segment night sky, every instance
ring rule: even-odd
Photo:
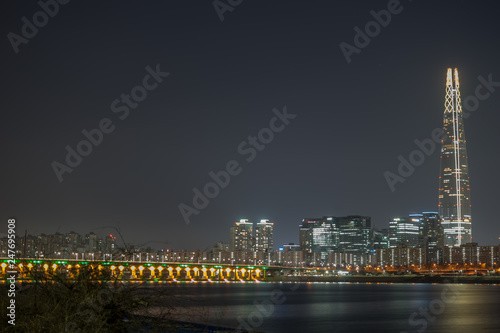
[[[447,67],[459,68],[462,98],[475,94],[479,75],[500,83],[500,55],[498,10],[496,1],[445,1],[403,0],[389,23],[347,62],[338,44],[343,42],[354,45],[355,27],[363,29],[373,18],[369,11],[387,10],[388,1],[244,1],[219,17],[211,1],[69,1],[31,38],[18,45],[18,54],[9,40],[9,32],[22,36],[23,16],[33,23],[33,15],[42,9],[35,1],[2,1],[1,86],[1,178],[0,217],[7,231],[7,217],[18,218],[17,233],[90,232],[106,233],[115,232],[108,226],[119,226],[127,242],[146,243],[157,248],[204,250],[219,240],[229,242],[229,225],[243,217],[255,222],[265,217],[275,222],[275,246],[298,241],[298,225],[304,217],[368,215],[376,228],[385,228],[393,216],[438,209],[439,148],[392,192],[383,176],[386,171],[397,173],[399,154],[406,158],[417,147],[414,141],[430,138],[433,130],[442,126]],[[473,240],[482,245],[497,245],[500,234],[498,219],[499,116],[500,85],[465,121],[471,183]],[[211,179],[208,172],[225,170],[227,162],[237,160],[241,170],[220,193],[186,223],[179,210],[179,204],[193,205],[193,188],[202,189]],[[70,173],[63,173],[61,183],[52,167],[54,161],[65,165],[66,145],[76,149],[77,144],[106,117],[112,129]],[[290,115],[297,115],[250,161],[237,151],[240,144],[269,126],[271,119],[285,108]],[[112,103],[142,83],[148,68],[170,73],[146,83],[156,86],[133,108],[118,100],[121,112],[113,112]]]

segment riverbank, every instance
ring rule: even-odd
[[[403,275],[399,276],[395,275],[383,275],[375,276],[354,275],[350,276],[293,276],[271,277],[266,278],[265,282],[289,282],[298,283],[319,282],[354,283],[448,283],[471,284],[500,284],[500,276],[466,276],[424,275]]]
[[[186,280],[177,280],[167,279],[163,280],[137,279],[127,279],[115,281],[123,284],[134,283],[145,284],[154,287],[155,285],[166,284],[204,283],[276,283],[282,282],[287,283],[425,283],[429,284],[444,283],[473,284],[487,284],[500,285],[500,276],[488,275],[482,276],[470,275],[472,276],[434,275],[381,275],[377,276],[355,275],[348,275],[344,276],[287,276],[267,277],[263,280],[209,280],[194,279]],[[34,280],[28,279],[19,279],[17,282],[24,286],[34,283]],[[0,285],[6,285],[6,281],[0,280]]]

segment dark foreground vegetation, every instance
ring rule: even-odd
[[[30,282],[24,282],[16,289],[15,304],[15,326],[9,325],[6,309],[9,304],[7,293],[8,283],[0,285],[0,301],[2,321],[0,325],[0,332],[14,332],[45,333],[66,332],[70,333],[85,332],[93,333],[106,332],[187,332],[227,332],[231,330],[198,324],[185,323],[174,320],[175,316],[177,298],[183,298],[174,293],[175,286],[167,288],[152,288],[143,283],[133,283],[120,281],[96,267],[81,268],[78,273],[70,277],[66,274],[55,274],[47,275],[46,272],[33,270],[30,274]]]

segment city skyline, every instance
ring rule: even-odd
[[[91,231],[82,236],[74,231],[63,233],[33,235],[26,232],[24,236],[18,237],[22,249],[19,253],[26,254],[26,244],[28,244],[28,257],[37,257],[34,253],[38,252],[51,255],[64,248],[65,257],[74,251],[83,253],[94,252],[133,251],[141,251],[146,248],[150,251],[206,251],[216,249],[233,252],[270,252],[281,251],[287,247],[297,247],[304,252],[321,254],[321,261],[331,252],[338,253],[369,254],[378,249],[396,248],[400,246],[426,249],[428,257],[440,262],[445,247],[461,247],[447,245],[445,241],[447,235],[443,226],[446,226],[438,212],[426,211],[419,213],[410,213],[405,217],[393,217],[384,228],[378,228],[371,226],[371,218],[367,216],[352,215],[343,217],[325,216],[321,218],[303,218],[298,230],[298,242],[293,240],[274,246],[274,223],[267,219],[262,219],[258,222],[253,222],[248,219],[241,219],[230,225],[228,239],[221,235],[214,236],[211,246],[203,249],[198,246],[191,247],[170,248],[164,245],[160,247],[151,244],[160,242],[148,242],[144,244],[133,244],[124,239],[119,229],[114,229],[119,237],[104,233],[98,234]],[[469,242],[460,245],[473,246],[478,245],[483,247],[498,246],[494,244],[481,244]],[[2,253],[6,253],[7,237],[0,238]],[[44,250],[38,251],[42,248],[51,248],[57,246],[56,252]]]
[[[370,216],[373,227],[385,228],[392,217],[437,210],[440,145],[417,167],[391,190],[384,177],[386,170],[397,175],[400,162],[420,147],[414,142],[432,139],[433,130],[443,127],[444,76],[447,67],[460,69],[460,91],[468,116],[465,121],[474,211],[474,240],[480,244],[497,244],[500,230],[495,222],[496,167],[500,162],[494,151],[500,139],[493,135],[498,118],[500,67],[497,60],[498,48],[483,32],[496,30],[494,3],[479,6],[469,0],[433,3],[401,2],[402,12],[392,15],[391,22],[363,48],[355,46],[356,31],[375,19],[371,13],[387,9],[387,2],[346,3],[339,7],[324,2],[311,9],[317,14],[308,16],[301,2],[285,1],[241,4],[221,22],[211,4],[159,3],[138,6],[132,2],[72,2],[59,8],[59,13],[15,53],[7,37],[1,47],[6,60],[2,64],[5,111],[0,127],[3,145],[1,218],[17,217],[20,232],[39,233],[100,231],[103,226],[119,227],[130,242],[140,244],[149,241],[167,242],[171,248],[212,246],[212,234],[227,234],[227,225],[242,218],[268,218],[276,223],[275,245],[297,242],[296,226],[306,216]],[[194,191],[215,180],[209,174],[227,170],[227,162],[237,160],[241,170],[187,225],[179,211],[179,203],[191,203]],[[239,145],[258,135],[285,106],[289,115],[296,115],[281,132],[261,132],[274,138],[247,163],[250,154],[238,154]],[[6,4],[2,13],[8,32],[22,35],[23,17],[30,19],[41,8],[35,3]],[[54,161],[66,165],[67,146],[78,153],[79,142],[89,137],[100,143],[59,181],[52,166]],[[353,45],[361,51],[351,54],[349,64],[339,44]],[[109,15],[118,10],[120,14],[110,27]],[[132,96],[128,104],[121,94]]]
[[[121,262],[128,266],[130,262],[153,262],[162,264],[203,263],[230,265],[262,265],[296,267],[319,267],[364,269],[377,271],[409,268],[428,269],[437,266],[450,269],[451,265],[472,265],[487,266],[493,268],[498,265],[498,253],[500,245],[483,245],[475,243],[469,243],[451,247],[445,246],[445,233],[438,212],[423,212],[418,214],[410,214],[406,217],[398,217],[389,222],[389,228],[377,230],[371,227],[370,218],[361,216],[309,218],[304,219],[298,230],[300,244],[284,244],[276,250],[272,248],[274,232],[274,223],[265,220],[255,223],[257,232],[253,233],[253,223],[246,219],[235,222],[230,229],[230,243],[217,242],[209,248],[192,250],[180,249],[153,248],[149,246],[117,242],[117,237],[110,234],[101,237],[92,232],[83,235],[73,232],[62,234],[25,235],[16,239],[18,246],[16,253],[17,258],[24,258],[38,264],[45,260],[71,260],[87,264],[91,262],[101,262],[105,265]],[[3,257],[7,257],[8,238],[0,238],[0,251]]]
[[[365,0],[349,1],[259,0],[157,1],[117,0],[47,0],[25,1],[5,0],[0,2],[3,31],[1,51],[0,188],[0,218],[6,225],[0,232],[0,270],[4,321],[0,329],[52,332],[143,331],[316,333],[338,331],[349,333],[424,332],[480,332],[500,329],[499,305],[500,289],[500,225],[496,220],[500,136],[496,126],[500,121],[500,46],[493,33],[498,30],[498,3],[491,0]]]

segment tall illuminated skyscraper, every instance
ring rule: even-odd
[[[440,168],[439,187],[439,214],[441,217],[445,235],[445,246],[459,246],[472,241],[471,226],[471,209],[469,175],[462,109],[459,87],[459,83],[458,70],[455,68],[453,73],[451,68],[448,68],[447,73],[443,133]]]

